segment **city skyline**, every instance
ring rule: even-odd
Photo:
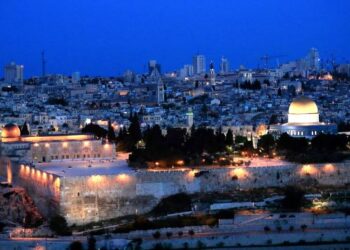
[[[0,3],[0,7],[3,11],[0,20],[5,35],[0,42],[1,51],[0,64],[5,65],[12,61],[25,66],[25,77],[41,74],[41,52],[45,49],[47,62],[47,73],[52,74],[58,73],[69,74],[75,71],[80,71],[82,75],[92,75],[111,76],[120,75],[128,69],[138,72],[146,72],[148,60],[154,59],[162,65],[164,72],[176,70],[192,62],[192,56],[198,53],[206,55],[208,65],[212,59],[218,72],[221,56],[229,59],[231,68],[237,68],[242,64],[253,69],[261,65],[260,58],[265,55],[285,55],[283,62],[304,56],[312,46],[319,49],[321,57],[329,59],[333,56],[340,61],[348,60],[350,53],[346,42],[350,35],[347,26],[349,20],[345,11],[349,6],[348,1],[338,1],[331,5],[326,1],[294,1],[281,6],[275,1],[266,1],[262,3],[255,1],[233,4],[228,1],[222,1],[211,8],[211,1],[195,1],[186,4],[183,0],[169,8],[169,4],[158,1],[147,2],[135,1],[124,3],[115,3],[108,1],[101,3],[86,1],[82,4],[63,1],[59,3],[24,1],[20,3]],[[31,11],[26,11],[29,5]],[[10,10],[17,9],[16,13]],[[135,4],[139,7],[134,9]]]

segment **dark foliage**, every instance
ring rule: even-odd
[[[91,124],[87,124],[82,130],[82,133],[86,133],[95,135],[98,138],[105,138],[107,135],[108,131],[105,129],[96,124],[90,123]]]
[[[20,130],[21,132],[21,136],[25,136],[29,135],[29,130],[27,122],[25,122],[21,128]]]
[[[69,250],[83,250],[84,248],[83,249],[83,244],[79,241],[76,241],[72,242],[69,246]]]
[[[58,235],[64,236],[71,235],[71,230],[70,230],[64,217],[58,215],[51,218],[49,224],[50,229],[56,233]]]
[[[155,126],[148,128],[144,131],[142,139],[145,144],[145,148],[134,148],[129,158],[131,163],[141,163],[157,161],[164,161],[169,166],[177,165],[178,160],[186,161],[186,164],[196,164],[193,162],[200,162],[203,153],[213,154],[219,152],[225,152],[227,144],[228,145],[232,146],[233,140],[232,131],[230,131],[226,137],[219,128],[217,131],[209,128],[201,127],[197,129],[193,127],[188,135],[185,129],[175,128],[168,128],[166,136],[162,135],[161,129],[157,124]],[[122,137],[129,137],[121,132],[117,138]],[[209,164],[212,159],[207,159],[206,163]]]
[[[88,242],[88,250],[96,250],[96,240],[92,234],[90,237],[89,235]]]
[[[110,142],[115,142],[116,138],[115,134],[114,129],[111,124],[111,123],[110,119],[108,122],[108,126],[107,137]]]
[[[283,208],[288,210],[299,211],[305,203],[306,201],[304,197],[305,193],[303,190],[297,187],[293,186],[288,186],[287,188],[286,186],[284,193],[285,197],[281,202],[281,204]]]
[[[172,195],[162,199],[158,204],[152,211],[151,213],[154,214],[158,215],[162,215],[180,212],[189,211],[191,210],[191,200],[189,196],[187,194],[183,193],[179,193],[179,194]]]
[[[52,105],[59,105],[66,106],[68,105],[67,101],[63,98],[57,97],[50,97],[47,102],[47,104]]]
[[[266,135],[261,136],[258,142],[258,147],[262,149],[263,151],[264,152],[270,154],[272,149],[276,148],[275,147],[275,141],[274,137],[270,134],[266,134]]]

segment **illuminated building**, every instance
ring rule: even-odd
[[[303,96],[299,96],[293,100],[289,107],[288,116],[288,123],[280,125],[271,125],[269,131],[272,134],[280,135],[286,133],[291,136],[296,137],[302,137],[311,138],[316,136],[321,133],[328,134],[334,134],[337,132],[337,128],[335,124],[327,124],[319,121],[319,113],[318,108],[315,102],[307,97]]]

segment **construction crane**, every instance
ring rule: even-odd
[[[278,68],[280,65],[279,59],[283,57],[285,57],[288,55],[282,55],[272,56],[265,54],[267,55],[262,56],[260,59],[263,63],[265,69],[268,69],[269,65],[269,61],[272,59],[276,59],[276,63]]]

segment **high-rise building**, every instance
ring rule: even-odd
[[[151,74],[154,69],[158,69],[157,70],[161,75],[161,65],[159,63],[158,64],[156,60],[149,60],[148,65],[148,73]]]
[[[193,56],[193,68],[194,74],[201,74],[206,72],[206,60],[204,55],[197,55]]]
[[[4,70],[4,79],[6,83],[13,84],[22,84],[24,79],[23,76],[24,66],[22,65],[16,65],[15,62],[11,62],[10,64],[5,65]]]
[[[81,80],[80,73],[81,72],[73,72],[72,75],[72,82],[73,84],[77,84],[80,83],[80,78]]]
[[[321,62],[318,50],[315,48],[311,48],[309,54],[308,54],[306,59],[309,70],[314,71],[319,71],[320,69],[320,62]]]
[[[189,77],[193,75],[193,66],[189,64],[185,65],[184,66],[181,70],[180,68],[179,76],[182,78],[187,77]]]
[[[230,70],[229,66],[229,62],[227,58],[223,57],[221,59],[220,69],[220,73],[228,73]]]

